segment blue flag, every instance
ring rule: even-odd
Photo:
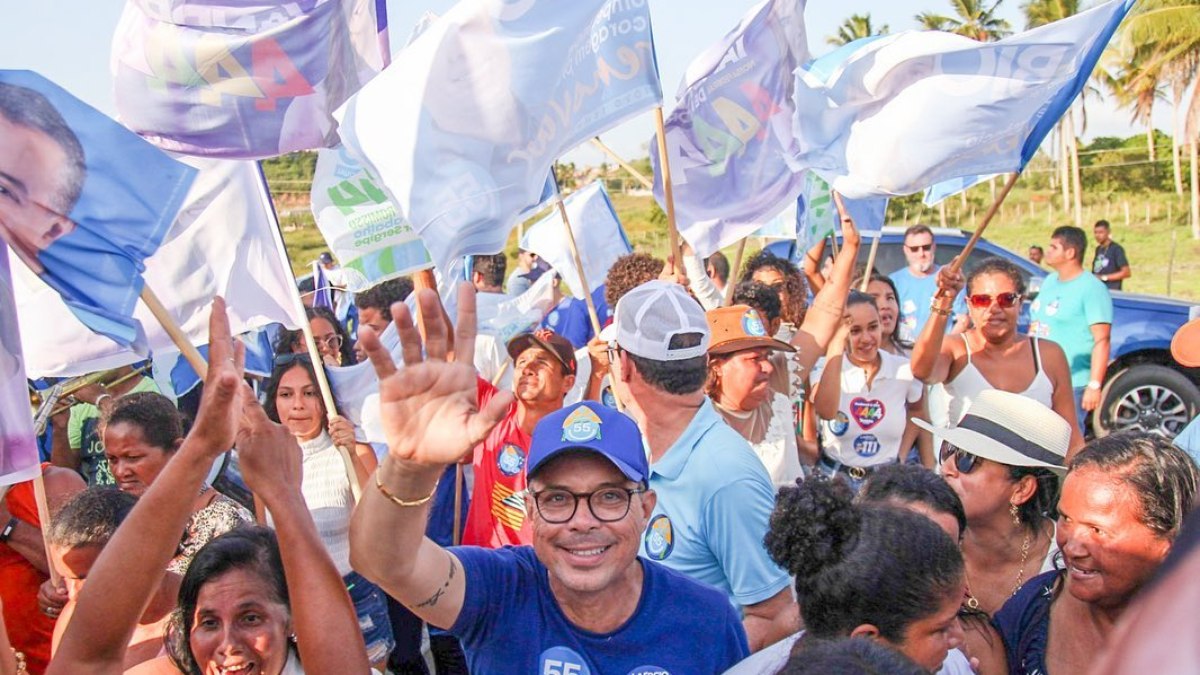
[[[124,346],[141,346],[144,334],[132,314],[143,285],[144,260],[158,249],[185,199],[196,172],[42,77],[29,71],[0,71],[0,189],[0,235],[23,262],[64,298],[71,310],[86,326]]]
[[[790,168],[787,159],[793,148],[792,70],[810,58],[803,18],[805,0],[768,0],[755,7],[736,28],[692,62],[686,72],[678,104],[666,123],[666,138],[679,231],[700,256],[707,256],[750,235],[794,202],[803,187],[804,175]],[[658,154],[650,153],[655,170],[655,197],[664,204]]]
[[[607,271],[617,259],[633,250],[601,181],[594,182],[565,198],[564,202],[575,240],[590,288],[584,288],[567,240],[566,228],[557,209],[526,230],[519,245],[521,249],[535,253],[552,267],[566,283],[575,297],[580,298],[604,284]]]
[[[1114,0],[1090,10],[995,42],[983,43],[950,33],[913,31],[860,41],[796,72],[795,98],[797,139],[794,168],[815,170],[845,197],[860,198],[912,194],[942,181],[1022,170],[1053,126],[1082,89],[1107,43],[1136,0]]]
[[[647,3],[622,0],[462,0],[430,25],[394,57],[394,62],[335,113],[344,145],[375,176],[422,239],[439,269],[446,270],[457,256],[500,252],[520,213],[539,203],[552,162],[567,150],[662,101]]]

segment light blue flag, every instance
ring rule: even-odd
[[[694,60],[686,71],[677,106],[666,121],[666,143],[670,164],[677,222],[681,234],[701,256],[707,256],[748,236],[794,202],[803,187],[804,175],[789,168],[788,157],[793,149],[792,70],[810,58],[803,16],[805,0],[765,0],[752,9],[732,31]],[[664,204],[658,154],[650,153],[655,172],[655,197]]]
[[[1105,45],[1136,0],[1113,0],[1088,11],[990,44],[947,33],[910,31],[858,43],[816,63],[796,70],[795,98],[797,139],[794,168],[815,170],[845,197],[862,198],[912,194],[944,180],[1022,170],[1042,141],[1084,85]]]
[[[499,252],[522,212],[539,203],[553,162],[568,149],[661,102],[647,3],[624,0],[462,0],[430,25],[395,57],[394,62],[335,113],[343,143],[377,179],[424,242],[435,264],[444,271],[457,256]]]
[[[807,172],[804,190],[797,201],[796,226],[797,252],[802,253],[810,248],[818,241],[835,233],[840,220],[829,184],[811,172]],[[880,232],[884,225],[888,200],[884,198],[866,199],[844,199],[843,204],[860,233]]]
[[[25,71],[0,71],[0,236],[33,272],[60,294],[75,315],[92,331],[107,336],[119,345],[144,351],[144,332],[132,315],[143,285],[144,261],[159,248],[186,198],[196,172],[36,73]]]
[[[566,228],[557,209],[544,219],[526,229],[519,248],[535,253],[555,270],[566,283],[575,297],[580,298],[603,285],[608,271],[617,258],[631,252],[632,248],[602,183],[596,181],[566,197],[564,203],[590,288],[582,286],[577,268],[567,240]]]

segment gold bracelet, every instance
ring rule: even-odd
[[[435,496],[437,488],[437,482],[429,495],[419,500],[409,501],[404,500],[392,494],[383,484],[377,470],[375,483],[378,489],[384,496],[397,505],[401,507],[416,507],[421,506],[427,503]]]
[[[950,308],[941,307],[933,303],[930,308],[932,312],[941,316],[948,317],[953,313],[952,309]]]

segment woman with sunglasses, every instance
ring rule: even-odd
[[[385,598],[380,590],[351,568],[349,539],[350,521],[355,504],[354,491],[346,461],[340,448],[346,448],[359,488],[378,464],[370,446],[356,443],[353,424],[335,412],[332,417],[328,414],[316,378],[316,373],[308,354],[290,353],[277,356],[272,374],[265,388],[265,408],[270,419],[285,426],[297,438],[303,454],[301,490],[322,541],[345,583],[364,629],[364,636],[371,662],[380,668],[394,646]]]
[[[852,290],[846,302],[844,323],[829,345],[823,369],[815,370],[812,377],[816,382],[809,397],[820,423],[822,452],[815,467],[829,478],[842,473],[855,491],[874,468],[899,461],[913,446],[920,431],[909,419],[918,413],[923,387],[913,378],[907,359],[880,350],[882,336],[879,312],[872,297]],[[932,469],[933,457],[921,457],[924,464]]]
[[[989,389],[978,396],[955,428],[937,428],[917,419],[916,424],[932,432],[941,442],[941,472],[962,501],[968,522],[962,537],[962,551],[967,566],[967,607],[993,614],[1027,581],[1043,571],[1053,569],[1054,545],[1054,516],[1059,494],[1059,479],[1070,437],[1070,425],[1052,410],[1025,396]]]
[[[1091,442],[1071,459],[1058,508],[1057,540],[1066,568],[1033,578],[993,618],[1006,646],[1011,673],[1068,675],[1096,672],[1100,655],[1113,643],[1113,631],[1130,603],[1157,571],[1172,548],[1184,520],[1194,507],[1198,480],[1197,467],[1187,454],[1158,435],[1123,431]],[[1170,649],[1192,649],[1187,632],[1181,632],[1162,655],[1160,664],[1175,664]],[[1149,672],[1183,672],[1160,667]]]
[[[960,335],[947,337],[945,327],[952,313],[951,301],[963,287],[962,273],[951,271],[949,266],[940,269],[937,276],[938,291],[933,300],[931,315],[915,345],[912,354],[912,374],[928,385],[942,384],[948,401],[947,421],[952,424],[961,419],[973,399],[985,390],[996,389],[1023,395],[1051,408],[1071,426],[1071,450],[1083,446],[1082,434],[1076,423],[1077,416],[1069,369],[1063,349],[1053,342],[1030,337],[1017,331],[1017,323],[1026,289],[1020,270],[1009,261],[993,257],[985,260],[972,270],[966,280],[968,310],[972,327]]]
[[[347,333],[332,311],[325,307],[307,307],[305,311],[319,352],[325,365],[330,366],[342,366],[353,365],[356,361]],[[283,330],[276,343],[276,353],[308,353],[302,330]]]

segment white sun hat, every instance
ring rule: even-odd
[[[1041,403],[1026,396],[993,389],[984,391],[971,402],[964,417],[955,427],[940,428],[918,419],[911,420],[919,427],[931,432],[936,437],[979,457],[1010,466],[1041,467],[1061,472],[1065,470],[1064,461],[1070,444],[1071,432],[1070,424],[1054,411]]]

